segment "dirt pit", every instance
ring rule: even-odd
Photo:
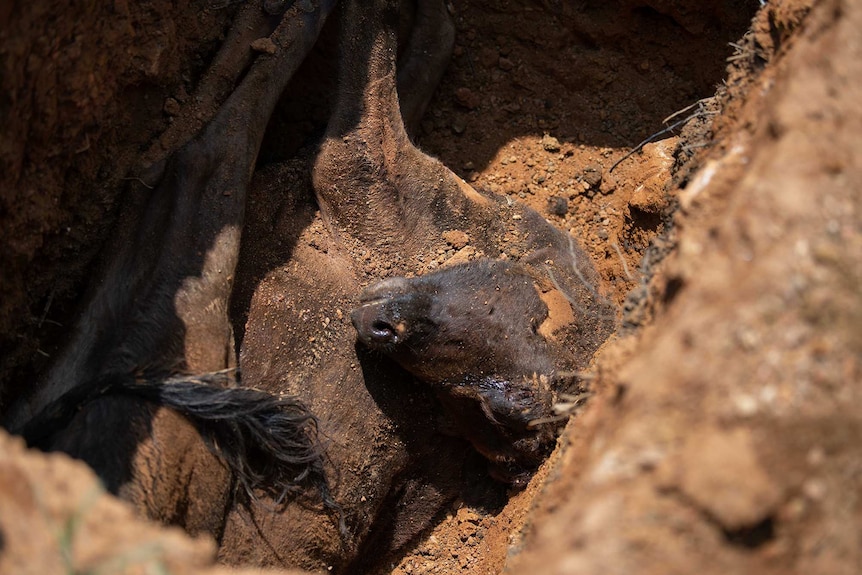
[[[856,574],[862,567],[858,536],[862,527],[860,382],[862,378],[862,219],[859,214],[862,164],[862,6],[840,1],[711,2],[694,10],[670,0],[572,3],[491,0],[453,3],[457,34],[454,58],[422,123],[418,143],[475,186],[525,202],[582,242],[595,262],[608,297],[620,307],[618,333],[601,349],[589,373],[592,395],[559,407],[573,416],[554,454],[525,489],[493,512],[457,502],[404,555],[368,558],[373,573],[815,572]],[[69,7],[60,17],[35,2],[0,10],[3,131],[0,141],[0,220],[3,241],[0,314],[0,408],[41,372],[62,343],[122,201],[121,192],[138,155],[165,132],[217,45],[235,8],[202,2],[175,9],[163,3],[105,8]],[[261,156],[262,164],[287,158],[323,130],[332,74],[332,47],[324,45],[310,59],[284,98]],[[50,531],[70,520],[61,513],[47,523],[2,521],[0,564],[37,572],[12,561],[16,530]],[[7,506],[21,496],[21,474],[0,475],[2,513],[40,513],[38,505]],[[667,125],[689,120],[625,160],[632,147]],[[112,547],[113,532],[93,535],[92,545]],[[99,33],[101,22],[124,23],[123,33]],[[42,489],[36,473],[22,480],[33,494]],[[1,450],[15,458],[26,458],[5,441]]]

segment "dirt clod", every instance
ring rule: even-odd
[[[569,206],[567,197],[557,196],[553,196],[548,199],[548,212],[553,215],[560,217],[565,216],[568,212]]]
[[[547,134],[545,134],[541,140],[541,144],[543,149],[548,152],[559,152],[560,148],[560,144],[557,138],[554,137]]]
[[[469,242],[469,236],[464,232],[460,230],[450,230],[443,233],[443,238],[454,250],[459,250],[465,247]]]
[[[267,37],[259,38],[251,42],[250,46],[253,51],[269,54],[275,54],[277,48],[273,40]]]
[[[480,96],[470,89],[465,87],[463,87],[456,90],[455,95],[455,101],[460,105],[470,110],[472,110],[478,107],[481,101]]]

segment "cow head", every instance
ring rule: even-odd
[[[514,485],[522,485],[553,447],[555,433],[552,427],[533,422],[551,414],[553,395],[549,385],[555,369],[554,351],[539,329],[549,313],[535,285],[535,279],[526,268],[504,261],[478,260],[416,278],[392,278],[368,287],[360,296],[360,307],[353,312],[352,319],[361,343],[390,357],[418,379],[431,387],[454,418],[461,432],[490,463],[491,474],[498,479]]]

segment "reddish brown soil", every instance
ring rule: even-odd
[[[458,37],[455,56],[417,136],[421,145],[475,185],[527,203],[582,241],[598,266],[607,295],[620,306],[620,333],[603,348],[592,367],[594,396],[576,409],[557,450],[527,488],[494,515],[457,502],[404,557],[379,557],[377,573],[624,572],[860,572],[862,511],[859,402],[862,377],[862,218],[862,114],[862,9],[858,3],[824,0],[811,9],[805,0],[769,1],[743,39],[757,2],[711,2],[694,10],[672,0],[567,3],[518,0],[455,2]],[[5,121],[0,146],[0,405],[42,369],[60,341],[116,213],[117,198],[137,156],[171,122],[169,97],[182,102],[216,45],[233,10],[201,2],[179,9],[156,1],[98,8],[74,5],[52,14],[40,1],[0,8],[0,107]],[[312,58],[288,96],[261,155],[267,161],[287,156],[326,123],[327,49]],[[26,498],[42,489],[38,474],[1,464],[0,566],[22,529],[44,532],[68,521],[68,511],[49,525],[5,522],[11,500],[21,517],[40,512]],[[714,93],[680,137],[661,140],[610,169],[635,144],[663,127],[662,119]],[[36,467],[13,445],[3,440],[0,455]],[[320,80],[303,96],[308,78]],[[70,491],[68,510],[80,507]]]

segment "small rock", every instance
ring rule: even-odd
[[[459,250],[464,247],[469,243],[469,236],[464,232],[460,230],[450,230],[443,232],[442,237],[454,250]]]
[[[476,251],[472,246],[466,246],[456,252],[444,262],[446,266],[450,266],[457,265],[471,261],[481,256],[481,253]]]
[[[512,70],[514,67],[514,63],[509,59],[504,57],[500,57],[498,63],[498,65],[501,70],[508,71]]]
[[[470,509],[463,508],[465,509],[459,510],[458,517],[458,522],[463,524],[464,523],[471,523],[477,526],[482,518]]]
[[[455,99],[456,103],[468,109],[472,110],[478,107],[480,100],[480,96],[468,88],[462,87],[455,90]]]
[[[583,181],[587,183],[594,188],[598,187],[602,181],[602,169],[594,166],[589,166],[584,169],[582,176]]]
[[[465,124],[460,121],[456,121],[452,123],[451,127],[452,131],[456,134],[463,134],[466,128]]]
[[[270,54],[270,55],[275,53],[277,49],[276,45],[271,39],[267,37],[262,37],[264,38],[259,38],[251,42],[250,46],[252,50],[263,53]]]
[[[617,184],[615,179],[609,174],[604,178],[601,183],[600,190],[602,194],[607,195],[611,194],[616,190]]]
[[[168,97],[165,101],[163,109],[165,113],[171,116],[177,116],[180,112],[180,104],[176,99]]]
[[[550,214],[563,217],[568,213],[568,199],[560,196],[553,196],[548,199],[548,210]]]
[[[560,144],[557,138],[549,135],[550,134],[545,134],[542,139],[541,142],[543,149],[549,152],[559,152],[560,148]]]

